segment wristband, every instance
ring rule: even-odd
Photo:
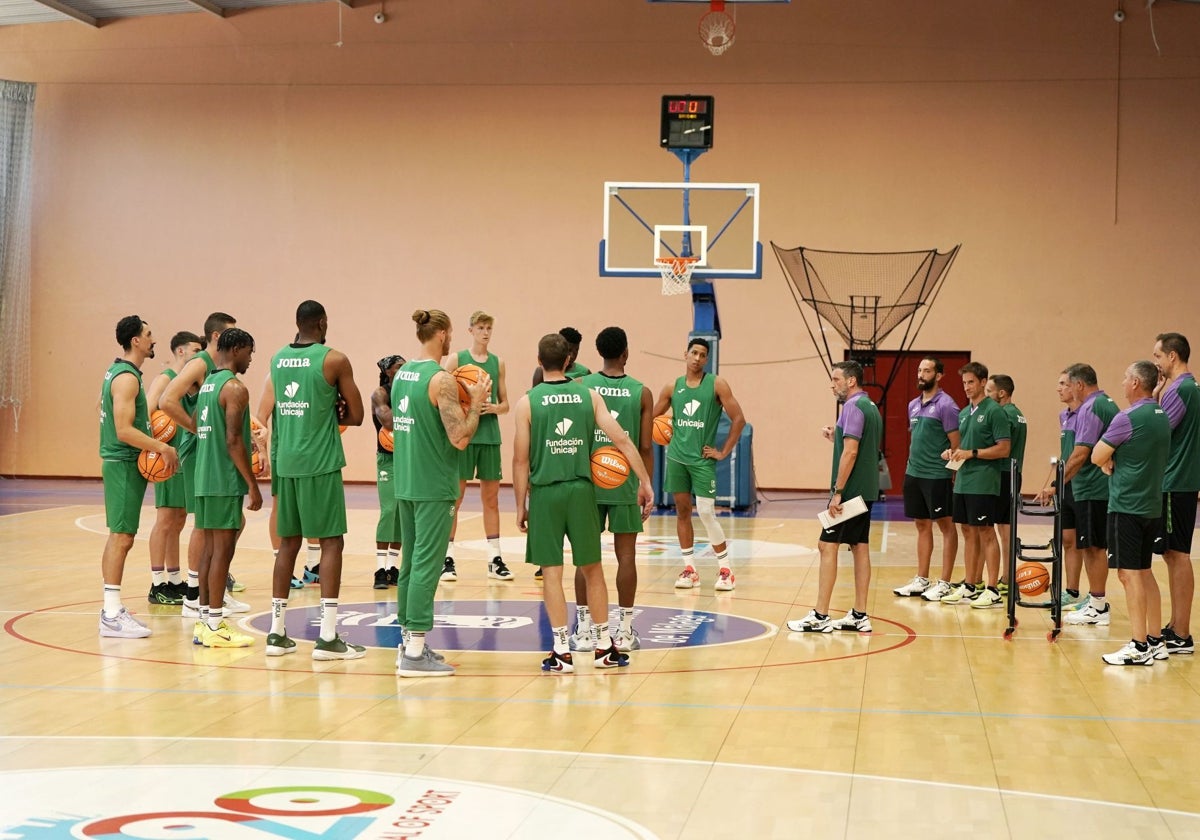
[[[978,459],[978,450],[977,448],[972,450],[972,458],[974,459]]]

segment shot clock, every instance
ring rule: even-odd
[[[664,95],[662,101],[660,128],[660,146],[665,149],[711,149],[713,144],[713,130],[714,96]]]

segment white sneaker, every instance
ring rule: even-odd
[[[1123,647],[1114,653],[1102,655],[1102,659],[1105,663],[1110,665],[1131,666],[1135,665],[1144,666],[1152,666],[1154,662],[1154,651],[1149,648],[1143,651],[1139,651],[1131,640]]]
[[[788,621],[786,626],[789,630],[795,632],[811,632],[830,633],[834,628],[833,622],[827,617],[822,619],[818,615],[815,610],[811,610],[803,619]]]
[[[1150,650],[1155,660],[1169,660],[1169,653],[1166,645],[1163,639],[1160,637],[1158,642],[1150,645]]]
[[[833,622],[834,629],[841,631],[857,632],[862,633],[872,633],[872,626],[868,615],[864,615],[860,618],[856,618],[852,611],[848,611],[844,617],[838,620]]]
[[[732,591],[735,587],[735,577],[729,568],[723,567],[719,570],[719,574],[714,587],[715,591]]]
[[[569,636],[568,641],[568,646],[571,651],[593,651],[595,648],[595,644],[591,637],[590,630],[582,633],[577,632]]]
[[[953,591],[954,587],[951,583],[943,580],[939,580],[923,592],[920,596],[925,600],[931,602],[939,602]]]
[[[627,635],[619,630],[613,637],[613,643],[619,652],[628,652],[641,649],[640,639],[637,633],[636,629],[631,628],[630,633]]]
[[[971,599],[977,594],[975,588],[964,583],[955,587],[940,599],[941,603],[955,606],[969,604]]]
[[[226,614],[241,613],[246,613],[250,611],[250,605],[244,602],[239,601],[230,594],[226,593],[223,603],[223,609]]]
[[[187,618],[198,618],[200,615],[199,600],[191,601],[185,597],[181,609],[181,616]]]
[[[980,609],[1000,608],[1005,606],[1005,601],[996,590],[986,587],[979,591],[975,598],[970,601],[971,608]]]
[[[688,565],[680,574],[676,580],[674,586],[677,589],[691,589],[700,585],[700,577],[694,567]]]
[[[123,605],[115,617],[109,618],[101,609],[99,620],[99,633],[100,637],[132,639],[149,637],[152,632],[149,627],[136,620]]]
[[[1109,604],[1105,604],[1103,610],[1098,610],[1094,605],[1094,601],[1089,597],[1088,601],[1080,608],[1067,614],[1062,618],[1065,624],[1079,625],[1110,626],[1111,609]]]
[[[896,596],[905,597],[909,597],[921,595],[932,586],[932,582],[928,578],[917,575],[913,577],[909,582],[892,590]]]

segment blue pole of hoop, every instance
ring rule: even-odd
[[[710,344],[709,360],[706,370],[714,374],[718,373],[719,343],[721,331],[715,291],[712,282],[706,279],[698,279],[694,277],[691,285],[693,308],[693,327],[689,337],[705,338]],[[707,148],[669,150],[683,163],[683,182],[690,183],[691,165]],[[690,190],[684,188],[683,193],[683,226],[691,225],[690,210]],[[693,256],[691,231],[685,231],[682,239],[680,256]]]

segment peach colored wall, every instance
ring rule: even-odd
[[[376,385],[375,358],[415,349],[409,314],[414,307],[444,307],[461,327],[476,307],[497,315],[494,349],[506,358],[514,401],[529,378],[538,336],[571,323],[587,336],[582,362],[598,363],[589,341],[606,324],[621,323],[632,337],[631,372],[656,388],[677,374],[692,313],[686,299],[660,297],[656,282],[599,279],[596,266],[604,180],[676,180],[681,166],[656,146],[658,98],[664,93],[711,93],[717,97],[718,147],[694,166],[696,179],[761,182],[763,244],[871,251],[964,245],[918,345],[961,348],[1017,381],[1017,400],[1031,420],[1029,457],[1037,461],[1057,450],[1055,378],[1066,363],[1090,360],[1115,396],[1124,365],[1149,353],[1155,332],[1177,328],[1200,345],[1200,156],[1200,6],[1160,2],[1154,16],[1163,56],[1155,55],[1145,9],[1132,9],[1122,29],[1091,0],[1014,4],[809,2],[741,9],[737,44],[717,59],[694,40],[700,6],[653,6],[639,1],[504,3],[390,3],[388,25],[370,23],[376,6],[343,11],[343,47],[336,48],[338,7],[333,3],[245,12],[223,20],[199,13],[112,23],[95,30],[73,23],[0,29],[0,77],[39,82],[35,127],[33,392],[16,435],[8,412],[0,415],[0,474],[97,475],[94,403],[118,318],[135,310],[149,320],[163,344],[179,328],[197,331],[210,309],[230,310],[260,343],[247,379],[257,395],[270,353],[291,337],[295,303],[314,296],[330,311],[330,344],[348,352],[365,395]],[[723,369],[756,429],[756,467],[763,487],[821,487],[828,480],[829,450],[816,431],[834,415],[826,380],[769,246],[763,281],[719,281]],[[355,429],[346,433],[350,480],[373,479],[371,434]]]

